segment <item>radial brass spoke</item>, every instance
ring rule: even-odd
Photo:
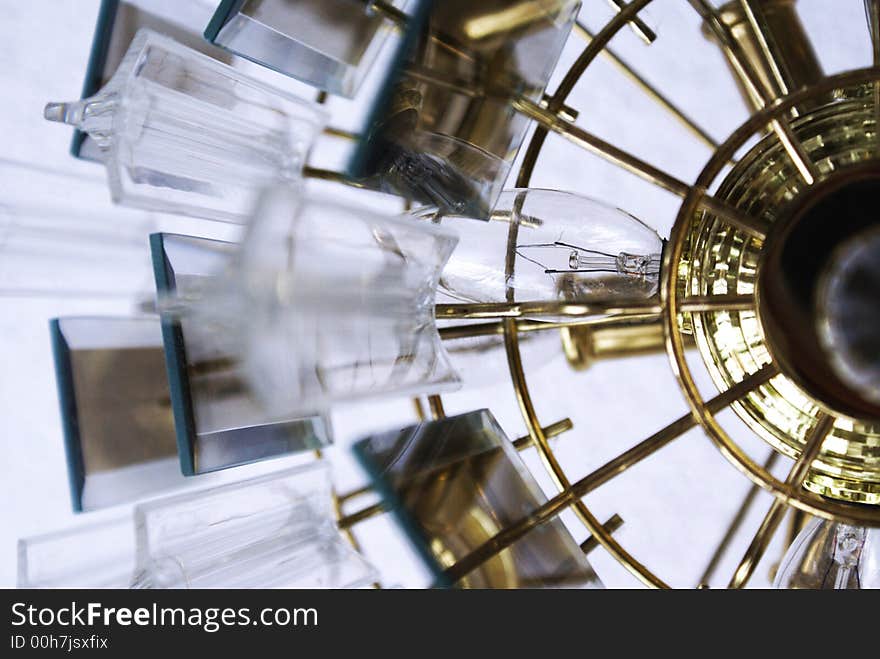
[[[309,166],[303,167],[303,177],[311,178],[341,183],[352,187],[361,188],[366,188],[366,185],[349,177],[348,175],[342,172]]]
[[[338,521],[338,526],[340,530],[346,530],[360,522],[383,513],[387,510],[385,502],[379,502],[352,514],[342,517]]]
[[[543,428],[544,435],[548,438],[553,438],[563,434],[573,428],[573,424],[570,418],[564,418]],[[375,491],[373,485],[368,484],[340,495],[339,494],[336,498],[340,507],[349,501]],[[522,451],[530,448],[533,444],[533,438],[529,435],[525,435],[517,438],[511,442],[514,448],[518,451]],[[355,515],[361,515],[361,519],[365,519],[374,513],[367,514],[364,510],[360,513],[356,513],[349,518],[345,518],[341,515],[338,516],[345,519],[345,526],[349,527],[357,523],[360,519],[355,519]],[[420,403],[419,399],[414,399],[414,401]]]
[[[471,81],[448,75],[442,72],[412,63],[407,66],[405,71],[407,76],[414,79],[432,86],[450,90],[467,97],[474,98],[490,97],[514,103],[515,99],[524,104],[531,104],[561,121],[566,122],[573,122],[580,113],[576,110],[562,103],[557,110],[553,109],[553,98],[545,95],[536,103],[525,97],[511,96],[511,90],[507,88],[476,85]]]
[[[629,23],[634,32],[648,44],[653,43],[657,37],[656,33],[649,27],[636,15]],[[618,12],[623,11],[629,3],[624,0],[608,0],[609,4]]]
[[[550,438],[555,437],[564,433],[573,428],[573,423],[568,417],[547,426],[542,429],[545,437]],[[527,434],[516,439],[512,442],[515,450],[523,450],[531,447],[534,443],[533,438]]]
[[[542,301],[435,304],[435,318],[440,319],[480,319],[495,318],[552,317],[580,318],[598,316],[649,316],[661,313],[659,302],[641,300],[583,303],[556,300]],[[679,311],[686,313],[753,310],[755,306],[754,296],[747,294],[721,294],[717,295],[691,296],[684,298],[679,305]],[[572,324],[563,322],[555,325],[547,323],[545,328],[537,324],[529,326],[532,331]],[[459,328],[450,328],[446,338],[460,338]]]
[[[671,175],[647,163],[616,147],[576,125],[565,121],[555,114],[528,99],[522,98],[515,98],[511,101],[514,109],[540,123],[543,127],[564,137],[573,143],[645,179],[654,184],[680,196],[685,196],[690,190],[690,186]]]
[[[695,426],[697,422],[693,415],[689,413],[678,419],[607,463],[576,483],[571,484],[571,488],[579,498],[587,494],[656,452]],[[776,375],[777,371],[776,366],[768,365],[728,389],[705,402],[705,407],[715,414],[746,395]]]
[[[813,428],[808,435],[800,454],[789,474],[786,484],[793,488],[801,487],[810,467],[820,452],[823,443],[833,428],[836,419],[831,415],[820,412],[817,417],[817,421]]]
[[[446,417],[445,411],[441,397],[438,395],[430,395],[428,397],[429,409],[434,420],[439,420]]]
[[[787,79],[778,59],[774,42],[774,37],[765,17],[761,6],[753,0],[740,0],[740,5],[754,35],[765,60],[769,65],[773,77],[783,96],[791,92]]]
[[[679,304],[679,310],[684,313],[696,313],[730,311],[746,311],[755,309],[755,299],[753,294],[720,294],[718,295],[690,296],[684,298]]]
[[[588,326],[600,328],[606,325],[614,325],[620,323],[621,319],[617,317],[592,317],[557,321],[517,319],[516,324],[518,334],[584,326]],[[466,324],[442,327],[438,329],[441,340],[453,340],[467,338],[497,335],[503,335],[504,321],[490,321],[492,322]],[[653,320],[660,323],[661,317],[659,313],[640,315],[627,314],[626,318],[632,320]]]
[[[364,0],[367,8],[374,10],[381,14],[399,26],[405,26],[409,18],[407,14],[391,4],[383,0]]]
[[[692,186],[674,176],[607,142],[576,125],[561,118],[527,99],[518,98],[511,100],[514,108],[538,122],[547,129],[560,135],[575,144],[638,176],[643,179],[680,197],[685,197],[695,191]],[[765,229],[758,219],[751,217],[708,194],[705,190],[696,190],[700,195],[699,203],[704,208],[740,229],[760,238],[764,237]]]
[[[762,240],[765,238],[767,229],[766,224],[758,218],[748,215],[720,200],[708,194],[703,194],[700,199],[699,205],[709,212],[717,216],[738,229],[752,236]]]
[[[864,0],[869,32],[872,43],[873,65],[880,66],[880,0]]]
[[[340,128],[329,126],[324,129],[323,134],[351,141],[359,141],[363,137],[359,134]]]
[[[633,0],[606,24],[586,47],[566,73],[552,97],[548,110],[558,111],[591,63],[602,51],[625,23],[637,17],[638,13],[652,0]],[[516,181],[516,188],[529,188],[530,179],[547,135],[548,129],[538,125],[526,150]]]
[[[616,513],[601,525],[608,533],[612,533],[620,528],[623,524],[623,519]],[[600,546],[595,537],[592,535],[579,545],[582,551],[586,556]]]
[[[577,119],[580,112],[571,107],[563,104],[557,112],[562,119],[573,122]],[[549,108],[553,98],[545,93],[542,97],[539,103],[541,107],[546,109]]]
[[[655,315],[661,312],[660,303],[642,300],[587,303],[580,303],[555,300],[551,301],[468,303],[435,304],[435,318],[440,319],[473,319],[539,317],[544,316],[560,316],[576,318],[583,317],[613,315]]]
[[[737,568],[729,584],[728,588],[743,588],[750,578],[766,550],[786,512],[786,503],[793,490],[801,487],[804,479],[812,463],[819,453],[823,442],[833,428],[835,417],[820,412],[817,422],[807,437],[800,455],[792,468],[786,481],[788,496],[775,498]]]
[[[697,584],[709,584],[720,562],[743,523],[752,507],[761,489],[758,484],[751,484],[745,498],[730,523],[721,540],[712,555],[708,564],[700,578]],[[764,464],[764,469],[769,471],[775,466],[780,454],[773,449]]]
[[[670,114],[708,147],[713,150],[717,149],[719,145],[710,135],[659,90],[641,76],[610,48],[606,47],[602,51],[603,55],[648,96]],[[574,28],[583,38],[592,41],[595,36],[582,22],[576,21]]]
[[[771,126],[803,179],[807,185],[812,185],[820,178],[821,174],[815,164],[810,158],[799,139],[795,136],[788,121],[782,117],[771,121]]]
[[[345,493],[338,496],[338,498],[340,505],[344,504],[350,500],[356,498],[373,491],[373,487],[370,485],[366,485],[351,491]]]
[[[426,416],[423,403],[420,398],[415,398],[412,400],[415,413],[419,421],[426,421]]]
[[[507,527],[451,566],[446,571],[446,576],[454,583],[487,560],[520,539],[531,530],[553,518],[566,508],[577,503],[587,494],[651,455],[695,426],[697,422],[692,414],[686,414],[619,456],[568,487],[538,508],[530,515]],[[720,411],[766,382],[778,372],[775,366],[771,364],[752,374],[726,391],[705,402],[706,407],[713,413]]]
[[[335,487],[331,487],[330,492],[331,503],[337,523],[342,534],[356,551],[361,551],[360,545],[349,526],[342,526],[343,517],[342,512],[342,501],[337,492]],[[317,460],[323,459],[324,455],[322,449],[318,448],[313,451],[313,454]]]
[[[723,24],[714,8],[705,0],[689,0],[689,2],[709,27],[718,41],[724,53],[746,86],[751,96],[761,99],[765,107],[772,105],[779,99],[768,98],[752,68],[731,35],[728,27]],[[816,166],[808,156],[799,141],[793,133],[787,119],[778,118],[771,121],[770,126],[777,136],[801,176],[808,185],[812,185],[818,178],[820,174]]]
[[[786,512],[785,503],[779,499],[774,499],[760,526],[746,552],[738,566],[727,588],[743,588],[753,573],[758,563],[764,554]]]

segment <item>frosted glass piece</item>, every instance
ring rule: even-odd
[[[211,334],[210,341],[241,360],[249,385],[272,418],[301,417],[325,410],[337,402],[381,395],[414,395],[451,389],[459,384],[438,334],[434,317],[434,298],[438,275],[456,244],[455,236],[442,228],[404,218],[387,216],[317,198],[302,198],[286,187],[267,191],[249,227],[238,258],[222,277],[212,278],[201,294],[194,293],[182,302],[182,316],[194,318],[193,326]]]
[[[180,320],[166,319],[162,324],[163,341],[182,470],[187,475],[208,472],[322,447],[331,442],[330,419],[322,416],[276,420],[269,418],[247,389],[240,362],[211,340],[211,336],[192,326],[192,320],[185,318]],[[237,244],[190,236],[159,233],[150,237],[158,293],[169,298],[187,297],[204,286],[205,281],[217,275],[233,258]]]

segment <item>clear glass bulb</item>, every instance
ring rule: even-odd
[[[648,298],[657,292],[663,241],[655,231],[630,214],[589,198],[566,192],[542,189],[505,190],[487,221],[421,210],[416,214],[455,229],[461,241],[441,274],[440,288],[453,297],[471,302],[542,301],[560,299],[575,301],[621,298]]]
[[[880,529],[858,527],[815,518],[799,534],[783,558],[773,586],[779,589],[871,589],[880,588]]]

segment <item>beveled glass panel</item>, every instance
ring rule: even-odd
[[[76,512],[110,506],[183,484],[185,480],[179,471],[171,405],[163,357],[160,327],[156,318],[57,318],[50,323],[73,507]]]
[[[348,0],[226,0],[221,3],[204,33],[207,40],[245,58],[334,94],[350,97],[355,95],[391,31],[395,29],[393,21],[377,11],[370,9],[367,3]],[[389,0],[389,6],[403,9],[408,3],[404,0]]]
[[[526,517],[547,500],[489,410],[480,410],[369,437],[354,445],[357,455],[372,476],[410,538],[436,576],[439,584],[476,588],[603,587],[580,548],[558,517],[537,527],[465,576],[456,584],[449,584],[443,571],[489,540],[507,526]]]
[[[515,110],[511,101],[517,97],[539,102],[580,7],[580,0],[493,0],[475,3],[469,0],[446,0],[432,3],[426,28],[409,52],[398,81],[389,88],[383,104],[365,134],[369,136],[351,163],[352,174],[378,187],[451,212],[485,218],[499,196],[530,122]]]
[[[264,409],[254,399],[246,385],[239,360],[211,339],[212,335],[192,326],[194,320],[189,318],[175,319],[166,318],[163,322],[163,339],[182,468],[185,474],[202,473],[322,447],[331,442],[330,420],[323,416],[281,420],[268,417]],[[202,290],[207,279],[216,276],[229,262],[238,246],[233,243],[175,234],[152,234],[151,243],[158,294],[168,298],[178,296],[186,298]]]

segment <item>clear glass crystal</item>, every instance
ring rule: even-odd
[[[134,298],[137,294],[153,295],[149,259],[144,247],[149,233],[155,229],[155,219],[146,213],[115,208],[106,201],[106,189],[100,180],[69,174],[41,167],[8,161],[0,163],[0,178],[3,182],[0,203],[0,296],[78,298]]]
[[[774,584],[775,589],[880,589],[880,529],[871,529],[817,519],[811,521],[799,534],[788,550],[779,567]]]
[[[455,236],[442,228],[408,219],[385,216],[315,198],[303,198],[285,187],[268,190],[256,212],[235,263],[223,276],[212,279],[201,295],[194,292],[181,312],[197,320],[193,325],[213,334],[213,340],[231,355],[239,355],[250,386],[272,417],[305,416],[327,408],[335,402],[379,395],[433,393],[459,384],[439,338],[434,319],[434,292],[440,272],[457,242]]]
[[[369,9],[366,3],[353,3],[349,0],[244,0],[236,3],[222,2],[204,34],[208,40],[236,54],[329,92],[348,97],[355,95],[389,34],[394,28],[394,23],[379,12]],[[393,7],[404,8],[407,2],[399,0],[387,3]]]
[[[131,517],[127,515],[113,520],[79,526],[75,528],[18,540],[18,566],[17,587],[22,588],[127,588],[131,582],[135,565],[135,535]]]
[[[182,44],[226,63],[232,59],[229,54],[211,45],[202,38],[201,32],[214,11],[215,0],[189,0],[185,3],[178,0],[103,0],[99,11],[83,87],[82,97],[87,98],[97,93],[110,79],[122,61],[138,30],[142,28],[148,28],[172,38]],[[76,130],[71,151],[74,156],[103,163],[104,155],[88,135]]]
[[[622,298],[648,298],[657,292],[663,242],[655,231],[628,213],[577,194],[543,189],[508,190],[502,194],[488,222],[451,214],[439,215],[432,210],[416,211],[416,215],[455,229],[461,241],[441,274],[440,288],[451,296],[472,302],[537,301],[560,299],[576,301]]]
[[[137,574],[132,587],[141,588],[336,588],[367,586],[376,580],[375,570],[343,539],[336,526],[331,496],[331,484],[327,465],[319,460],[308,465],[229,485],[140,505],[134,510],[137,541]]]
[[[295,182],[301,178],[301,171],[312,142],[324,127],[325,113],[315,105],[258,82],[213,59],[150,30],[140,30],[112,79],[94,97],[70,103],[49,103],[43,112],[46,119],[67,123],[87,132],[104,152],[112,199],[119,204],[232,222],[244,221],[260,188],[273,182]]]
[[[489,410],[480,410],[369,437],[355,445],[355,452],[377,483],[377,490],[383,492],[405,531],[442,585],[451,585],[443,571],[492,538],[506,527],[524,519],[546,501],[546,497]],[[603,587],[580,548],[558,517],[534,528],[523,537],[479,566],[453,585],[476,588]]]

